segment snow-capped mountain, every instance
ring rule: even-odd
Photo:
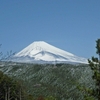
[[[48,63],[52,62],[59,63],[87,63],[87,59],[80,57],[77,56],[73,54],[60,49],[49,44],[43,41],[37,41],[35,42],[34,42],[25,48],[21,51],[16,54],[12,57],[12,61],[19,62],[27,62],[31,63],[29,62],[34,63],[34,62],[38,63],[45,63],[43,62]]]

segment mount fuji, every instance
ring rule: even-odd
[[[77,56],[73,54],[60,49],[49,44],[43,41],[38,41],[31,43],[31,44],[22,50],[11,57],[11,61],[17,62],[34,63],[83,63],[87,64],[87,59],[80,57]]]

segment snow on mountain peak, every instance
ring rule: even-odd
[[[14,55],[14,58],[17,58],[18,63],[19,62],[23,61],[26,62],[38,61],[42,60],[40,61],[45,61],[49,62],[49,61],[64,62],[70,62],[83,63],[87,63],[87,60],[84,58],[76,56],[73,54],[60,49],[49,44],[43,41],[36,41],[32,43],[28,46],[18,53]],[[18,58],[20,59],[18,62]]]

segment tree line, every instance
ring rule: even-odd
[[[35,98],[33,98],[33,95],[29,94],[25,91],[28,91],[26,90],[24,84],[23,86],[23,81],[21,80],[19,80],[12,78],[0,71],[0,100],[58,100],[52,96],[45,97],[41,95],[39,97]]]
[[[0,70],[0,100],[27,100],[26,97],[26,93],[24,87],[23,87],[21,82],[14,79],[6,75],[2,72]]]

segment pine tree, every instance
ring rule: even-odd
[[[91,61],[89,58],[88,61],[89,65],[91,69],[93,72],[93,74],[92,79],[93,79],[95,83],[95,87],[92,89],[85,88],[85,92],[87,92],[86,97],[85,95],[85,100],[100,100],[100,40],[99,38],[96,42],[96,49],[97,49],[96,53],[98,54],[99,58],[93,57],[92,57]]]
[[[99,61],[100,59],[100,40],[99,38],[96,42],[96,47],[97,51],[96,52],[99,56]]]

